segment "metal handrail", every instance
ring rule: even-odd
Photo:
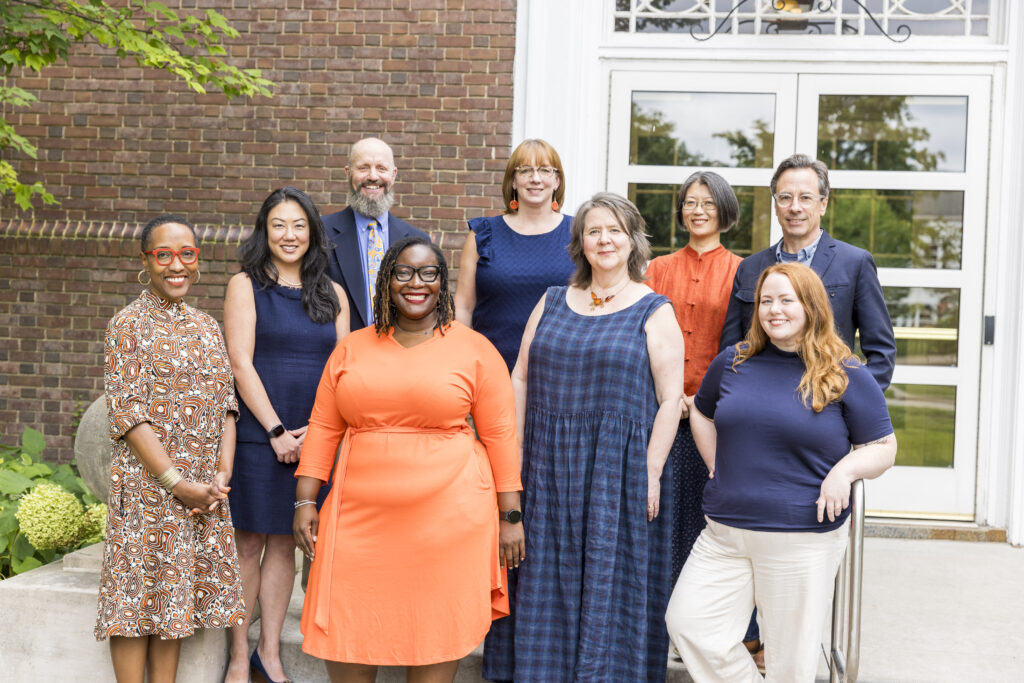
[[[856,480],[851,487],[851,527],[848,548],[841,563],[836,577],[833,602],[830,671],[830,683],[855,683],[859,672],[863,567],[863,546],[865,509],[863,480]]]

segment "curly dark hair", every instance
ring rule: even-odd
[[[272,261],[268,240],[268,228],[269,212],[284,201],[292,201],[298,204],[305,214],[308,222],[309,236],[308,248],[302,259],[300,273],[302,285],[302,304],[306,313],[312,321],[321,324],[335,321],[341,310],[341,306],[327,273],[329,245],[319,212],[311,199],[302,191],[294,187],[286,186],[272,192],[264,201],[257,216],[253,233],[239,246],[239,259],[243,271],[264,289],[276,283],[278,272]]]
[[[377,275],[375,295],[372,302],[375,328],[378,336],[385,336],[395,324],[397,310],[390,297],[390,285],[399,255],[409,247],[419,245],[428,247],[434,253],[439,269],[440,288],[436,308],[437,315],[434,327],[440,329],[442,334],[454,318],[454,303],[449,280],[449,271],[443,252],[427,238],[420,236],[410,236],[402,239],[390,247],[383,258]]]

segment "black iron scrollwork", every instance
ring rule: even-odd
[[[898,38],[886,31],[868,8],[859,0],[850,0],[862,10],[883,36],[895,43],[903,43],[909,39],[912,32],[910,27],[905,24],[900,24],[896,29],[895,34],[899,36]],[[739,0],[706,37],[698,37],[695,32],[696,25],[691,26],[689,31],[690,37],[699,42],[704,42],[710,39],[722,31],[729,21],[733,14],[750,0]],[[818,12],[825,13],[831,11],[835,0],[818,0],[809,3]],[[807,32],[822,33],[820,26],[804,19],[803,26]],[[785,9],[787,4],[786,0],[772,0],[771,7],[778,12]],[[769,33],[780,33],[776,24],[775,31],[768,30]],[[846,27],[844,21],[844,33]]]
[[[690,37],[699,42],[703,42],[709,40],[721,31],[734,13],[741,7],[746,4],[749,0],[740,0],[740,2],[736,3],[726,16],[715,26],[713,31],[703,38],[698,37],[695,33],[696,26],[691,26],[689,31]],[[779,0],[773,0],[773,8],[778,9],[780,8],[775,6]]]
[[[850,0],[853,2],[865,12],[867,16],[885,37],[896,43],[901,43],[907,41],[910,37],[912,32],[909,26],[905,24],[900,24],[896,29],[895,33],[903,37],[897,38],[885,31],[879,22],[860,0]]]

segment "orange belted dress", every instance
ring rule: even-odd
[[[498,513],[496,493],[521,490],[513,392],[505,363],[485,337],[454,321],[446,330],[412,348],[403,347],[390,336],[379,337],[371,326],[348,335],[336,347],[323,372],[296,475],[328,480],[337,452],[331,491],[322,508],[301,623],[304,651],[319,658],[343,662],[388,665],[421,665],[460,659],[483,641],[492,620],[508,614],[508,598],[498,557]],[[477,442],[465,418],[471,412],[480,438]]]

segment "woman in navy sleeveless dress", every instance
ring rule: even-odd
[[[347,299],[326,274],[327,244],[317,208],[305,194],[288,186],[272,193],[261,206],[253,233],[239,248],[243,271],[230,279],[225,302],[226,339],[240,401],[235,466],[229,496],[233,517],[247,615],[246,624],[232,630],[231,660],[226,681],[246,681],[250,668],[272,681],[286,680],[279,656],[279,639],[295,576],[293,526],[297,461],[322,371],[339,338],[348,332]],[[257,598],[261,608],[261,636],[257,647],[249,657],[247,630]]]
[[[513,378],[518,404],[527,407],[522,437],[526,552],[520,568],[513,641],[487,643],[491,648],[512,651],[513,670],[501,673],[518,683],[665,681],[668,641],[663,617],[671,590],[671,485],[667,459],[681,411],[683,384],[683,340],[669,301],[641,283],[650,252],[641,216],[631,202],[603,192],[582,205],[573,223],[570,251],[578,267],[569,287],[551,287],[529,319]]]
[[[529,138],[518,145],[507,162],[502,187],[505,210],[501,216],[476,218],[469,221],[470,232],[463,247],[454,299],[457,320],[481,333],[498,349],[510,372],[516,362],[524,329],[531,312],[548,287],[567,283],[575,269],[568,252],[572,217],[557,213],[565,194],[564,176],[559,154],[548,142]],[[491,642],[510,643],[513,635],[512,616],[493,622],[487,638],[483,663],[483,677],[498,681],[510,681],[513,664],[511,647],[490,647]],[[507,578],[511,614],[515,613],[517,570],[509,567]]]
[[[499,351],[510,371],[515,364],[527,319],[539,299],[550,286],[566,284],[575,269],[567,251],[572,217],[557,213],[565,192],[561,162],[556,151],[546,141],[526,140],[517,147],[507,163],[503,184],[504,213],[500,216],[475,218],[469,221],[470,233],[463,248],[455,297],[457,319],[484,335]]]

